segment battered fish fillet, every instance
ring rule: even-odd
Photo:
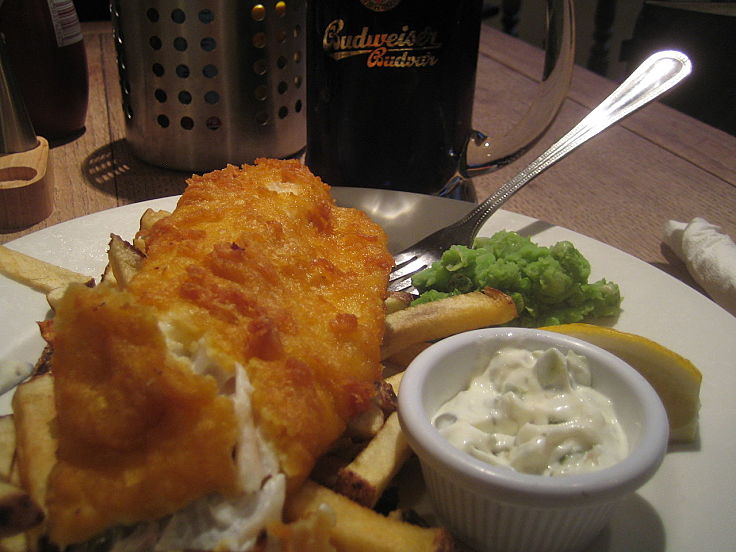
[[[202,512],[216,512],[215,526],[228,516],[242,517],[244,499],[280,504],[285,493],[300,486],[317,460],[344,431],[347,420],[368,405],[380,375],[379,350],[384,324],[383,302],[392,261],[383,231],[361,211],[336,207],[327,186],[296,161],[258,160],[254,166],[232,167],[191,179],[173,214],[155,224],[146,237],[146,256],[141,269],[125,290],[103,284],[91,289],[81,286],[70,289],[57,309],[54,372],[59,443],[58,461],[50,476],[47,503],[50,540],[62,546],[88,540],[112,526],[137,524],[175,514],[165,527],[158,521],[157,531],[164,532],[155,549],[169,549],[187,541],[187,548],[244,549],[246,536],[224,526],[216,537],[189,534]],[[264,524],[273,521],[273,506],[263,507]]]

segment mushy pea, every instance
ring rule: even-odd
[[[427,302],[449,296],[489,287],[501,290],[512,297],[520,316],[510,323],[517,326],[534,327],[571,323],[603,317],[614,316],[620,312],[621,295],[617,284],[602,279],[589,284],[590,264],[570,241],[561,241],[550,247],[540,246],[515,232],[501,231],[488,238],[476,238],[472,248],[456,245],[444,252],[440,260],[427,269],[415,275],[411,281],[421,294],[413,304]]]

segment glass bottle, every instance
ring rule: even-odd
[[[0,30],[5,36],[8,57],[36,133],[46,138],[52,143],[70,140],[84,132],[88,100],[88,78],[86,54],[79,21],[73,0],[6,0],[0,3]]]

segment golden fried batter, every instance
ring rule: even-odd
[[[48,503],[51,540],[61,544],[85,540],[111,525],[161,517],[210,492],[233,493],[240,491],[232,453],[239,437],[234,410],[221,376],[192,372],[191,355],[205,347],[209,358],[226,377],[242,364],[252,384],[253,418],[275,451],[292,489],[301,484],[316,460],[343,431],[347,419],[364,408],[374,392],[373,382],[380,377],[379,349],[384,323],[383,299],[392,262],[382,230],[360,211],[335,207],[327,186],[296,161],[259,160],[254,166],[232,167],[192,178],[174,213],[154,225],[146,235],[146,261],[125,292],[102,285],[95,289],[79,287],[69,292],[57,312],[54,368],[59,426],[59,461],[51,476]]]

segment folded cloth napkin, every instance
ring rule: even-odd
[[[717,226],[710,223],[702,218],[697,217],[686,223],[670,220],[664,226],[664,241],[684,262],[695,281],[702,286],[712,299],[736,317],[736,243]]]

